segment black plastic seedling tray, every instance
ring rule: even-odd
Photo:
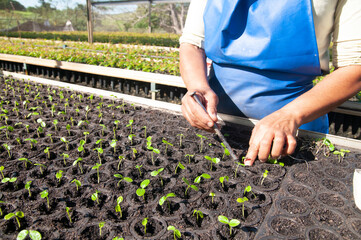
[[[342,158],[330,152],[327,146],[310,139],[300,139],[296,153],[280,160],[284,165],[257,162],[253,167],[240,167],[228,156],[223,157],[224,149],[216,135],[192,128],[179,113],[171,112],[132,104],[117,97],[108,98],[63,88],[10,79],[0,81],[6,90],[1,92],[3,114],[1,120],[1,126],[13,126],[13,131],[3,127],[0,136],[0,165],[5,178],[16,178],[15,182],[0,183],[0,195],[2,214],[0,222],[0,239],[14,239],[21,230],[35,230],[40,232],[44,239],[113,239],[118,236],[127,239],[174,239],[173,232],[166,229],[173,225],[181,234],[182,239],[361,239],[361,211],[355,207],[352,194],[352,175],[355,168],[361,168],[361,151],[353,149]],[[229,123],[221,130],[241,160],[247,149],[251,128]],[[230,230],[228,226],[218,220],[220,215],[239,220],[240,224]],[[18,211],[24,212],[18,227],[15,217],[5,221],[4,216]],[[145,186],[144,198],[136,194],[145,179],[149,179],[149,185]],[[121,203],[122,215],[115,211],[119,195],[124,199]],[[174,194],[162,206],[158,200],[170,193]],[[45,190],[49,191],[49,203],[39,194]],[[218,164],[209,162],[204,156],[221,159]],[[195,178],[205,173],[211,178],[202,177],[200,183],[194,183]],[[115,174],[131,178],[133,182],[121,181]],[[151,135],[151,146],[160,152],[151,152],[147,139]],[[31,180],[31,197],[24,185]],[[196,219],[195,210],[203,212],[203,218]],[[243,207],[236,199],[248,197]],[[144,217],[148,219],[146,232],[142,223]],[[40,118],[47,125],[38,133],[41,122]],[[219,179],[226,176],[230,178],[222,185]],[[78,191],[73,179],[79,180],[81,184]],[[161,169],[160,176],[152,176],[152,172]],[[100,160],[99,175],[94,167]],[[65,208],[70,207],[71,223]],[[25,165],[21,158],[27,158],[31,163]],[[266,169],[269,175],[262,181],[262,176]],[[4,144],[10,145],[11,158],[8,152]],[[62,173],[61,181],[56,176],[60,169]],[[247,186],[251,186],[252,192],[244,192]],[[111,144],[113,139],[117,139],[115,149]],[[35,147],[30,145],[31,139],[36,140]],[[104,225],[100,234],[99,224],[103,221]],[[81,167],[75,161],[81,157]],[[185,179],[199,190],[186,184]],[[91,199],[98,191],[98,199]],[[55,130],[54,119],[59,120]],[[39,163],[44,165],[42,174]],[[83,150],[79,150],[83,139]],[[101,154],[96,148],[103,149]],[[64,153],[68,154],[64,162]],[[121,162],[119,156],[124,157]]]

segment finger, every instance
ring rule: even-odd
[[[268,134],[264,136],[260,142],[259,145],[258,157],[261,162],[265,162],[267,161],[270,154],[271,149],[274,137],[274,134]]]
[[[249,146],[244,162],[245,166],[252,166],[257,157],[258,153],[258,146],[253,144]]]
[[[184,113],[185,117],[190,124],[194,127],[210,131],[213,127],[214,123],[210,117],[196,101],[190,96],[189,96],[185,99],[183,99],[182,104],[182,112]]]
[[[217,114],[218,97],[215,94],[214,96],[210,96],[206,102],[206,106],[205,104],[208,113],[213,122],[217,122],[218,121]]]
[[[285,140],[285,136],[281,134],[278,135],[277,134],[273,141],[271,153],[272,158],[278,158],[284,152]]]
[[[289,155],[293,154],[295,150],[297,145],[297,141],[295,137],[291,135],[287,135],[286,139],[287,139],[286,145],[283,152],[283,155]]]

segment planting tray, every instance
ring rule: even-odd
[[[117,236],[126,239],[173,239],[173,232],[167,230],[167,226],[173,226],[180,231],[182,239],[361,239],[361,212],[354,204],[352,192],[352,175],[355,168],[361,168],[361,146],[359,141],[326,135],[333,143],[341,143],[343,147],[336,145],[336,150],[347,149],[351,151],[343,157],[333,154],[326,145],[307,136],[321,136],[315,133],[300,132],[298,147],[294,155],[279,160],[286,165],[256,162],[254,166],[245,168],[236,164],[229,156],[223,156],[224,150],[216,135],[192,128],[179,113],[179,106],[167,103],[147,100],[105,91],[56,82],[57,86],[48,86],[52,81],[35,78],[36,83],[9,78],[0,80],[4,89],[1,93],[2,105],[1,126],[12,126],[13,130],[2,128],[0,134],[0,165],[5,178],[17,178],[14,183],[0,183],[0,206],[3,214],[0,223],[0,239],[15,239],[18,233],[23,229],[40,231],[44,239],[112,239]],[[252,128],[228,122],[222,130],[233,149],[241,159],[247,149]],[[231,229],[217,220],[220,215],[239,220],[241,224]],[[6,221],[3,216],[18,211],[24,212],[19,227],[15,218]],[[136,193],[144,179],[149,179],[150,183],[145,189],[144,198]],[[119,203],[123,215],[115,211],[118,196],[123,196],[123,201]],[[210,174],[210,179],[204,178],[198,183],[194,183],[195,178],[204,173]],[[162,206],[158,200],[170,193],[175,193]],[[159,149],[160,153],[152,152],[147,146],[147,139],[150,135],[152,148]],[[204,156],[222,159],[218,164],[211,164]],[[49,208],[45,199],[39,194],[45,190],[49,191]],[[120,181],[115,174],[131,178],[134,182]],[[243,207],[236,199],[244,196],[248,198]],[[204,217],[197,220],[194,210],[202,211]],[[24,185],[31,180],[31,197]],[[187,188],[184,178],[199,189]],[[218,178],[229,176],[223,187]],[[142,224],[144,217],[148,219],[146,233]],[[47,125],[38,133],[40,124],[42,120]],[[81,184],[78,191],[73,179],[79,180]],[[79,147],[85,138],[84,151],[79,151]],[[160,176],[153,176],[152,172],[161,169]],[[59,170],[63,171],[60,180],[55,176]],[[26,165],[19,158],[26,158],[31,162]],[[35,148],[30,146],[31,141],[26,139],[36,140]],[[65,208],[70,207],[71,223]],[[262,181],[262,176],[266,169],[269,175]],[[100,161],[99,178],[95,168]],[[252,192],[243,192],[247,186],[251,186]],[[100,235],[99,226],[100,222],[105,222]],[[113,139],[117,139],[115,150],[111,143]],[[82,157],[81,168],[75,161]],[[4,144],[10,147],[11,157],[6,149]],[[58,119],[57,130],[54,125],[54,119]],[[37,164],[43,164],[43,174]],[[120,121],[118,127],[114,129],[116,120]],[[136,165],[142,166],[140,175]],[[98,202],[93,198],[98,192]],[[119,156],[125,157],[119,164]],[[239,122],[237,118],[233,118],[233,122]],[[129,134],[134,134],[130,142]],[[64,153],[69,155],[64,161]],[[215,195],[212,202],[211,191]],[[97,142],[102,139],[102,146]],[[137,150],[135,158],[133,149]],[[163,139],[173,145],[166,144]]]

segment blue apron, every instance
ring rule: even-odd
[[[208,0],[204,14],[205,36],[205,53],[213,62],[209,80],[210,85],[219,97],[218,111],[229,114],[260,119],[281,108],[313,87],[312,80],[321,73],[316,39],[312,14],[312,5],[311,0],[214,0]],[[328,133],[328,119],[326,115],[301,126],[300,128],[324,133]]]

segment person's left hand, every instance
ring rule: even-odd
[[[244,162],[246,166],[251,166],[254,162],[257,157],[261,162],[266,162],[270,154],[272,158],[277,158],[282,155],[287,155],[292,154],[295,150],[297,143],[295,138],[297,130],[299,126],[293,114],[281,109],[273,113],[260,120],[255,126],[252,133],[249,143],[249,148]]]

